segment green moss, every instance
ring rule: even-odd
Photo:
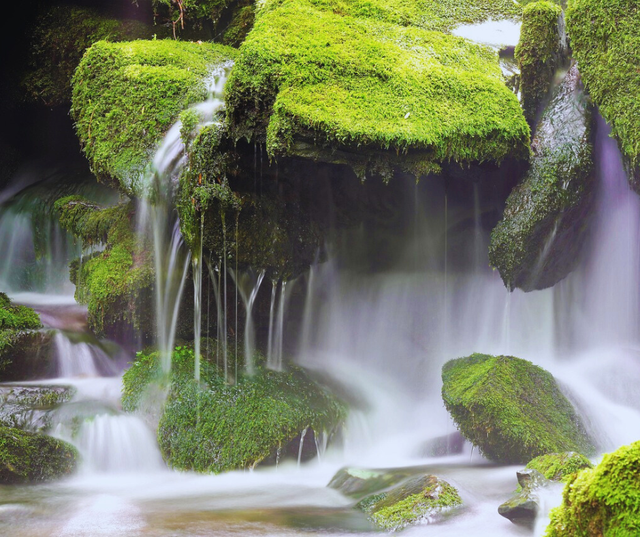
[[[231,16],[231,21],[223,34],[222,39],[223,44],[236,47],[239,47],[253,27],[255,19],[255,7],[253,3],[246,5],[239,3],[234,9]]]
[[[567,12],[567,25],[574,56],[577,60],[587,89],[603,116],[612,127],[612,131],[633,172],[630,178],[633,187],[640,193],[640,100],[636,97],[640,92],[640,72],[638,59],[640,55],[640,6],[633,0],[570,0]]]
[[[446,482],[433,476],[420,476],[412,479],[388,492],[375,495],[362,500],[358,505],[360,509],[366,512],[377,526],[388,531],[397,531],[411,525],[434,517],[444,511],[461,505],[462,501],[456,489]]]
[[[550,516],[550,523],[545,533],[546,537],[577,537],[588,536],[625,537],[640,534],[640,455],[640,441],[623,447],[613,453],[605,455],[601,463],[593,469],[587,469],[571,476],[564,488],[562,505],[552,510]]]
[[[566,481],[574,474],[586,468],[592,468],[593,466],[589,460],[584,455],[573,452],[567,452],[563,453],[551,453],[537,457],[528,463],[526,469],[533,469],[538,471],[547,479],[555,481]]]
[[[0,330],[13,329],[36,329],[42,327],[39,316],[33,309],[25,306],[12,304],[6,294],[0,292]]]
[[[69,444],[60,440],[40,434],[36,434],[5,427],[0,427],[0,483],[5,484],[42,482],[60,478],[70,474],[75,470],[79,457],[75,448]]]
[[[87,304],[89,325],[97,335],[115,334],[128,327],[142,332],[143,337],[148,338],[153,325],[149,308],[141,308],[139,304],[151,301],[151,290],[154,280],[153,258],[151,250],[145,242],[138,239],[134,232],[134,207],[132,202],[124,203],[114,207],[102,208],[77,196],[69,196],[56,201],[56,208],[59,212],[61,225],[87,245],[105,244],[104,250],[82,261],[72,265],[72,280],[76,285],[75,297],[78,302]]]
[[[510,290],[516,287],[528,291],[550,287],[566,276],[575,267],[586,239],[589,219],[592,214],[595,190],[594,182],[591,108],[581,89],[579,73],[575,64],[566,75],[543,114],[533,141],[534,154],[531,167],[523,181],[511,193],[507,201],[503,218],[492,232],[489,253],[490,263],[498,269],[505,284]]]
[[[170,466],[179,469],[216,473],[236,469],[253,467],[292,440],[306,428],[330,432],[344,420],[346,410],[335,398],[308,378],[300,369],[294,368],[286,372],[275,372],[260,368],[254,377],[241,376],[234,385],[227,384],[212,355],[203,356],[201,367],[202,385],[193,380],[193,348],[177,347],[173,355],[170,389],[158,430],[158,442],[164,458]],[[139,405],[141,394],[152,381],[163,382],[157,353],[139,353],[135,362],[123,377],[123,409],[134,410]]]
[[[449,361],[443,367],[442,373],[443,383],[442,394],[445,405],[462,433],[489,458],[497,462],[523,464],[540,455],[565,451],[575,451],[586,454],[592,453],[594,448],[584,429],[580,419],[571,405],[561,392],[551,374],[527,361],[512,357],[475,354],[469,357]]]
[[[119,187],[128,194],[137,194],[151,152],[164,134],[190,104],[204,100],[207,96],[206,79],[212,67],[234,58],[235,50],[221,45],[201,44],[163,40],[120,43],[97,42],[86,52],[73,78],[72,116],[85,153],[99,179],[107,181],[114,180]]]
[[[520,40],[515,51],[515,56],[521,72],[521,86],[522,104],[527,120],[533,124],[540,105],[550,88],[559,58],[560,48],[559,18],[563,15],[561,7],[549,1],[538,1],[528,4],[524,9],[523,14]]]
[[[368,151],[391,150],[387,155],[394,165],[418,175],[437,169],[438,163],[451,160],[459,162],[500,161],[509,156],[524,158],[528,156],[529,131],[516,98],[503,84],[496,51],[461,38],[387,22],[384,16],[364,17],[354,8],[358,3],[333,4],[306,0],[285,0],[267,4],[258,14],[254,28],[240,49],[240,56],[227,84],[226,101],[232,136],[267,142],[268,155],[308,155],[309,144],[315,148],[315,158],[336,161],[335,150],[362,154]],[[395,153],[409,153],[394,161]]]
[[[86,49],[96,42],[102,40],[117,42],[151,37],[157,30],[137,21],[112,19],[104,16],[95,10],[71,6],[56,6],[44,12],[39,18],[31,34],[31,47],[28,73],[23,78],[22,85],[28,98],[52,106],[69,103],[71,99],[71,78]]]
[[[0,372],[2,380],[8,380],[7,375],[12,376],[7,371],[15,366],[14,361],[20,361],[32,342],[40,339],[37,333],[31,332],[42,327],[39,316],[34,310],[26,306],[12,304],[7,295],[0,292]]]

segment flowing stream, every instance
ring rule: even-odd
[[[55,330],[56,378],[38,382],[75,387],[75,397],[59,410],[52,433],[75,443],[83,455],[83,467],[75,477],[56,483],[26,487],[0,487],[0,534],[17,536],[154,535],[346,535],[375,533],[372,526],[347,498],[326,486],[333,474],[343,465],[384,468],[406,466],[438,475],[458,488],[465,504],[459,513],[437,524],[406,529],[405,535],[503,536],[532,534],[499,516],[496,508],[516,489],[516,467],[497,467],[465,445],[459,454],[436,458],[425,456],[425,442],[456,431],[440,399],[440,369],[447,360],[475,352],[510,354],[531,360],[552,372],[584,415],[603,452],[640,438],[640,345],[638,329],[640,318],[640,198],[629,189],[618,149],[601,119],[597,128],[598,208],[588,252],[578,270],[551,289],[532,293],[508,292],[486,258],[487,231],[481,228],[479,191],[462,206],[450,201],[439,187],[415,190],[415,228],[397,259],[385,271],[365,271],[357,264],[357,242],[365,239],[358,230],[340,247],[330,245],[328,261],[314,265],[305,279],[272,283],[268,341],[269,367],[281,369],[285,350],[295,348],[296,361],[337,381],[354,401],[341,448],[317,448],[322,457],[309,463],[285,462],[276,467],[211,476],[170,471],[162,462],[152,430],[141,418],[120,412],[121,373],[132,356],[110,342],[98,341],[85,332],[85,310],[75,305],[65,286],[43,295],[18,286],[12,289],[14,300],[34,306],[47,327]],[[168,208],[149,208],[141,229],[150,224],[155,232],[159,274],[159,314],[165,349],[172,347],[177,310],[169,307],[181,293],[190,258],[181,250],[178,223]],[[256,345],[251,311],[266,274],[231,273],[247,311],[244,346],[249,349]],[[184,152],[178,143],[179,130],[169,133],[162,150],[172,153],[155,168],[171,184]],[[287,332],[287,305],[293,286],[307,285],[301,331]],[[225,266],[207,264],[216,295],[216,314],[226,316]],[[471,208],[470,226],[465,232],[456,231],[455,224]],[[551,490],[544,503],[547,508],[559,502],[558,490]],[[0,239],[10,236],[4,217],[0,222]],[[467,262],[454,261],[461,250],[470,254]],[[536,535],[544,530],[544,513],[536,527]],[[13,223],[22,234],[27,227]]]

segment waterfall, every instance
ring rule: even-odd
[[[254,304],[266,273],[264,269],[259,271],[256,276],[253,272],[243,273],[231,272],[236,288],[239,292],[245,309],[244,346],[245,367],[248,374],[253,374],[255,370],[253,360],[255,353],[255,331],[252,313]]]
[[[278,284],[275,280],[273,283],[270,308],[270,315],[267,360],[267,367],[277,371],[281,371],[283,367],[283,354],[284,322],[288,296],[287,293],[287,282],[283,279],[280,284],[278,294]]]
[[[54,346],[57,365],[57,375],[61,378],[88,377],[97,377],[105,375],[113,375],[117,373],[117,367],[108,355],[99,347],[93,344],[81,341],[72,341],[68,334],[58,331],[54,337]]]

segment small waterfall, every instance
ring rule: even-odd
[[[217,343],[216,354],[217,366],[220,366],[219,360],[222,355],[224,371],[226,375],[228,368],[227,343],[227,320],[226,309],[223,309],[221,288],[222,284],[222,277],[220,269],[220,265],[214,266],[209,260],[207,264],[210,280],[214,290],[214,296],[216,304],[216,309]]]
[[[277,371],[281,371],[283,367],[283,353],[284,321],[288,297],[287,292],[287,281],[281,281],[278,294],[278,284],[275,280],[273,283],[270,310],[269,334],[268,341],[267,367]]]
[[[54,345],[57,364],[57,375],[61,378],[94,377],[98,377],[104,375],[112,375],[116,374],[118,369],[109,356],[99,347],[90,343],[79,341],[73,341],[68,335],[63,332],[57,332],[54,338]]]
[[[258,272],[257,276],[252,272],[239,274],[235,272],[231,273],[245,308],[244,347],[245,365],[247,373],[250,375],[254,373],[254,365],[253,360],[255,352],[255,331],[252,313],[254,304],[260,288],[265,276],[266,271],[264,269]]]
[[[204,224],[204,220],[202,220],[199,241],[199,247],[198,251],[192,258],[192,270],[194,286],[194,353],[195,357],[194,372],[194,377],[196,381],[200,381],[200,359],[202,312],[201,302],[202,288],[202,236]]]

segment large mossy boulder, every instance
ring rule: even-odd
[[[565,277],[575,268],[586,240],[589,220],[593,212],[595,189],[592,140],[592,121],[591,108],[583,92],[577,67],[573,65],[557,89],[552,100],[545,110],[537,129],[532,145],[534,153],[530,169],[521,183],[515,187],[507,200],[503,218],[492,232],[489,253],[490,263],[498,269],[505,284],[510,290],[517,288],[528,291],[550,287]]]
[[[12,428],[0,427],[0,484],[18,484],[43,482],[61,478],[69,475],[75,471],[79,458],[77,450],[69,444],[60,440],[41,434],[27,432]]]
[[[515,357],[475,354],[469,357],[452,360],[444,365],[442,371],[443,384],[442,393],[444,404],[464,436],[482,451],[487,458],[500,463],[525,464],[537,456],[555,452],[572,451],[589,454],[595,450],[578,414],[560,390],[553,376],[543,369],[527,361]]]
[[[138,41],[124,43],[112,43],[100,41],[87,50],[74,75],[71,113],[85,154],[98,178],[116,185],[128,195],[140,194],[145,168],[155,147],[183,110],[192,104],[205,100],[208,95],[208,80],[213,69],[232,60],[236,54],[235,49],[219,45],[168,40]]]
[[[640,441],[621,448],[613,453],[605,455],[601,463],[593,469],[586,469],[572,475],[564,488],[562,505],[552,510],[550,516],[550,523],[545,534],[546,537],[621,536],[640,535],[640,448]]]
[[[522,106],[526,117],[532,126],[535,126],[536,115],[543,100],[548,93],[552,83],[556,68],[560,62],[564,48],[562,42],[561,29],[564,25],[562,8],[557,4],[547,1],[537,1],[527,5],[523,11],[520,41],[515,50],[515,55],[520,71],[520,85]]]
[[[133,203],[127,202],[111,207],[101,207],[79,196],[69,196],[56,201],[55,206],[59,213],[61,226],[82,241],[84,247],[104,245],[104,249],[85,259],[74,261],[71,266],[71,280],[76,286],[75,295],[77,302],[88,305],[88,322],[91,329],[99,336],[107,336],[123,341],[134,332],[142,336],[143,340],[149,340],[153,335],[155,325],[151,305],[153,298],[154,270],[153,253],[146,241],[137,238],[134,231],[135,221],[135,208]]]
[[[113,42],[126,41],[151,37],[159,30],[134,20],[119,20],[105,15],[96,10],[73,6],[55,6],[40,14],[31,35],[31,46],[28,70],[21,82],[27,97],[33,101],[42,102],[49,107],[69,103],[71,99],[71,81],[73,73],[87,48],[97,41],[104,40]]]
[[[386,492],[370,496],[359,502],[356,506],[364,511],[375,525],[384,530],[394,532],[415,524],[427,521],[431,522],[435,519],[453,508],[461,506],[462,501],[457,490],[447,482],[432,475],[424,475],[412,478]]]
[[[201,363],[201,384],[193,380],[194,352],[192,348],[177,347],[173,354],[171,374],[168,378],[162,374],[158,352],[138,353],[136,360],[123,376],[123,408],[131,412],[142,408],[147,393],[160,383],[170,386],[158,428],[158,442],[163,456],[168,465],[176,469],[218,473],[235,469],[250,468],[269,458],[278,459],[278,454],[287,451],[287,445],[294,441],[300,446],[300,437],[307,431],[330,436],[342,423],[345,417],[344,405],[322,387],[309,379],[301,369],[293,368],[285,372],[276,372],[259,367],[255,375],[247,376],[241,373],[233,384],[226,382],[223,361],[205,353]],[[229,376],[235,369],[235,364],[229,363],[226,371]],[[215,353],[216,345],[214,341],[209,347]]]
[[[483,18],[476,2],[461,2],[448,14],[441,2],[366,2],[327,3],[310,0],[287,0],[280,2],[266,2],[258,11],[254,28],[240,48],[240,54],[227,84],[226,101],[231,137],[266,143],[269,156],[297,156],[350,165],[362,179],[370,172],[389,177],[390,169],[399,169],[419,176],[439,170],[441,162],[500,162],[507,158],[528,159],[530,131],[515,96],[504,84],[496,50],[436,30],[448,30],[466,18]],[[513,17],[520,15],[514,3],[498,2]]]
[[[577,60],[587,90],[603,116],[612,127],[612,132],[629,166],[629,179],[633,188],[640,193],[640,101],[637,97],[640,92],[640,5],[634,0],[570,0],[567,12],[567,26],[574,56]]]

